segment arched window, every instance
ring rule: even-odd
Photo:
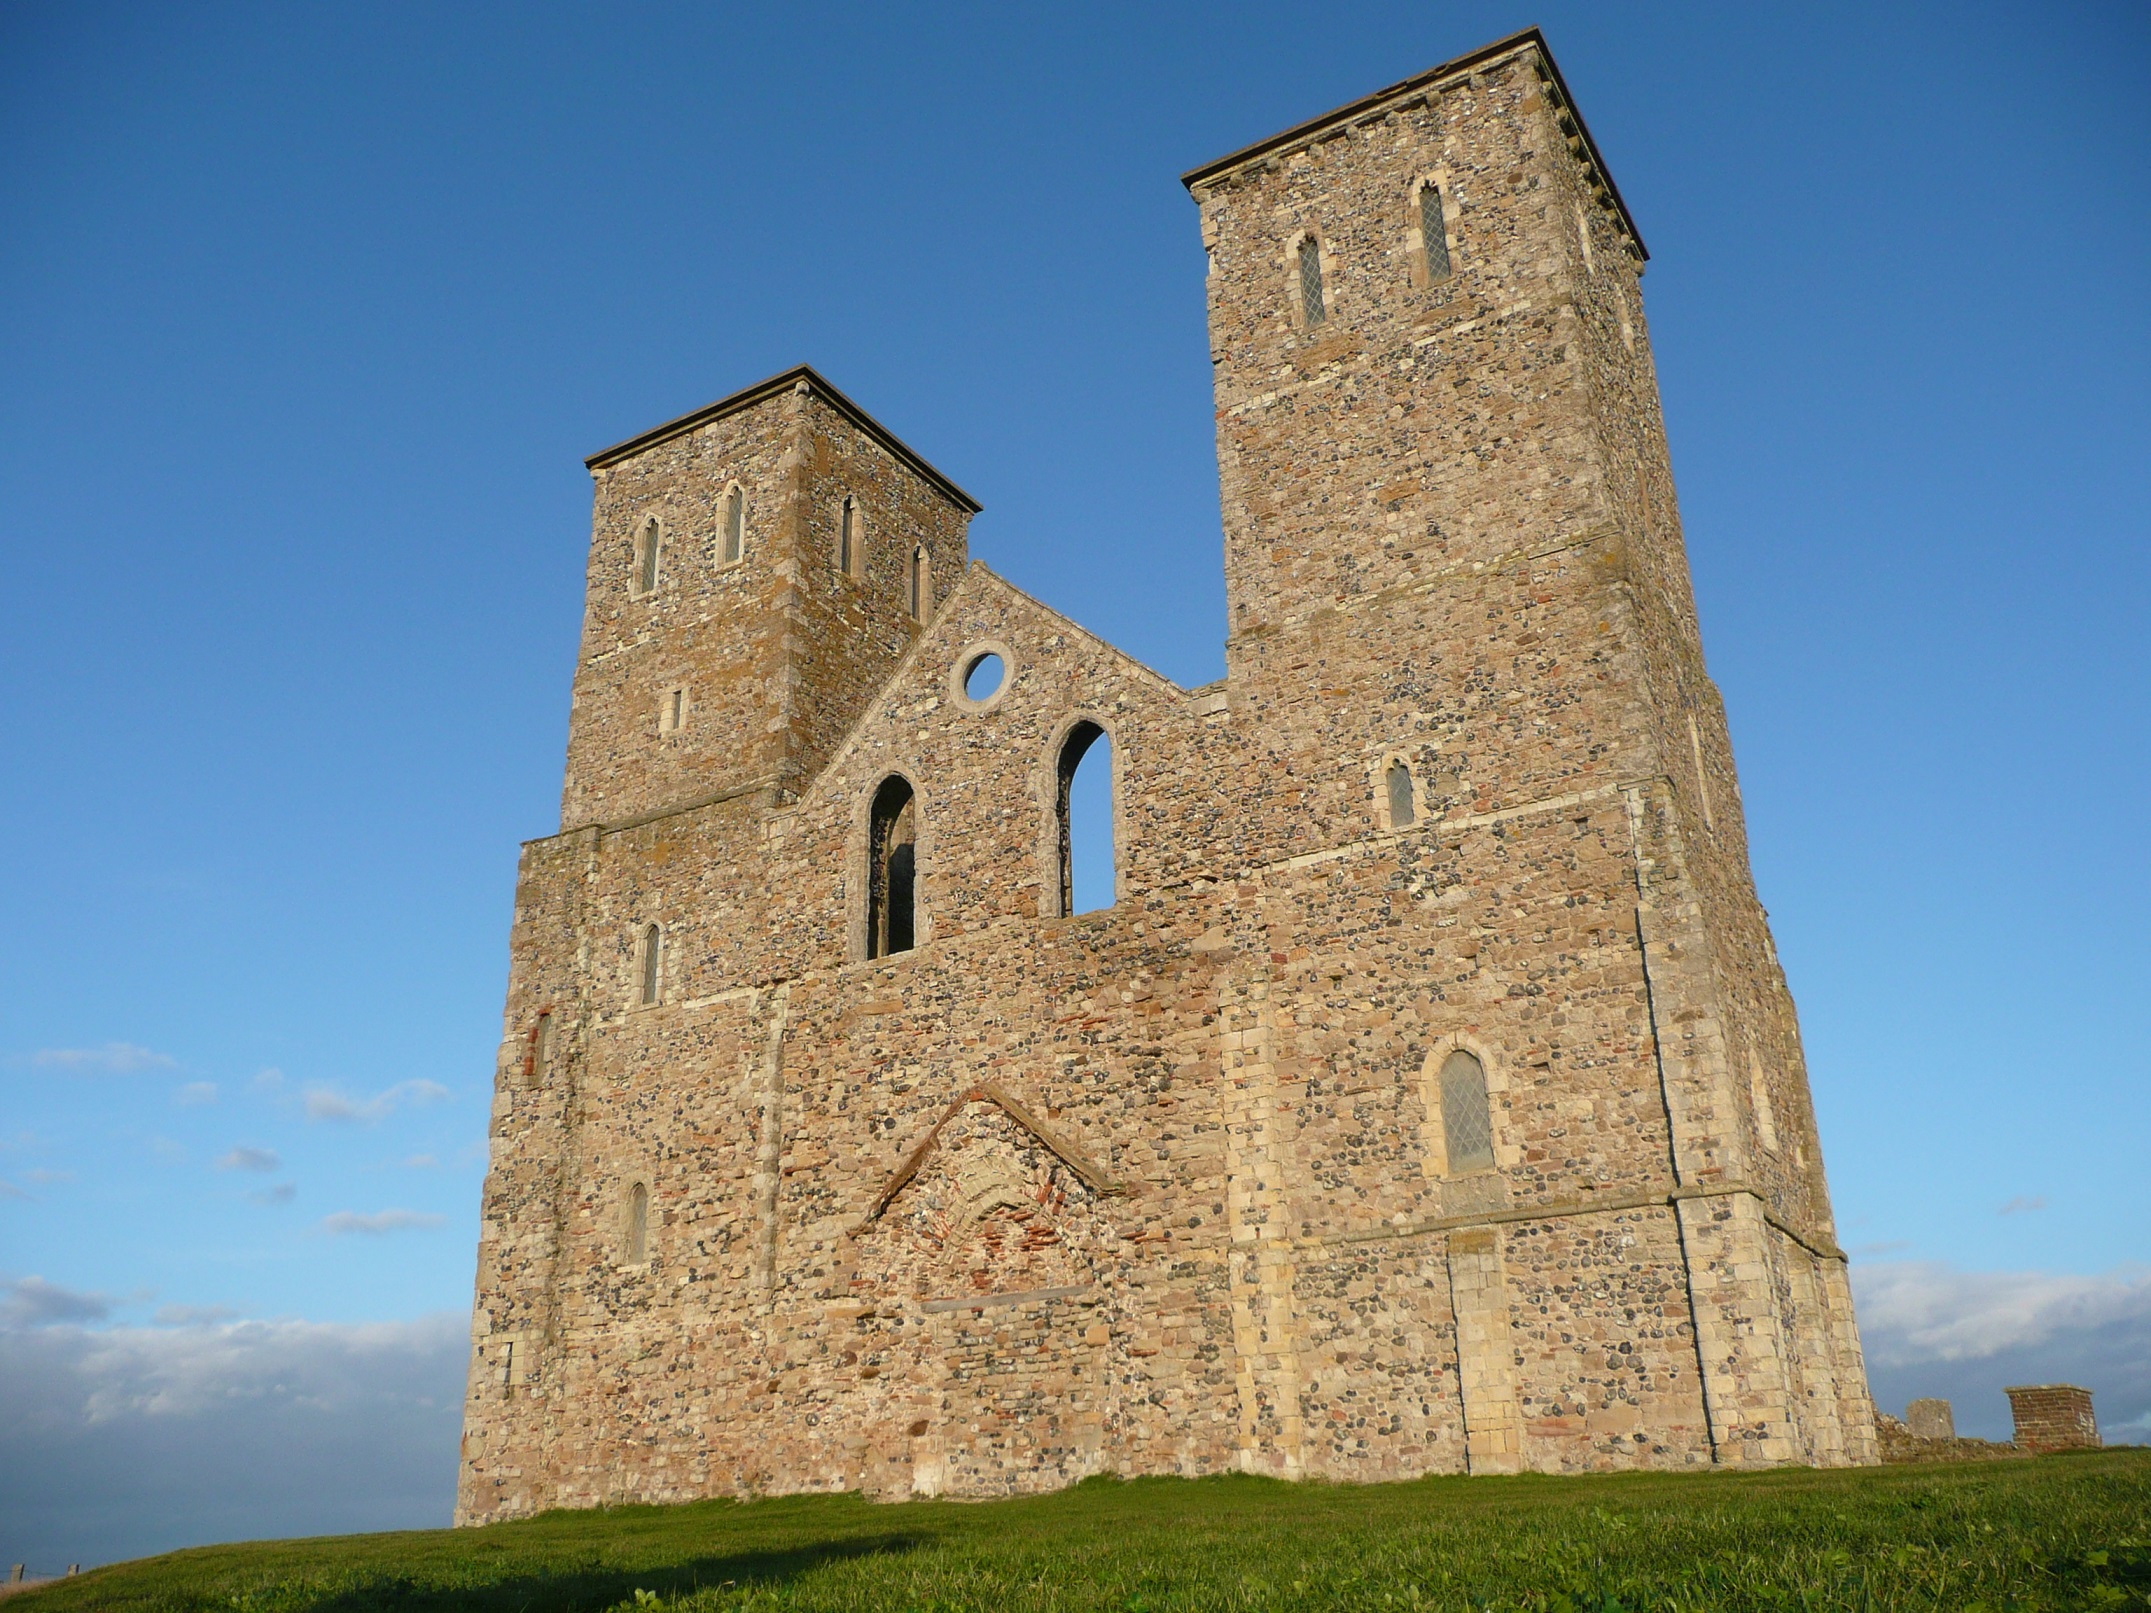
[[[1326,310],[1319,242],[1311,235],[1302,239],[1297,249],[1297,265],[1303,323],[1310,328],[1320,325],[1326,317]]]
[[[1448,278],[1453,271],[1446,238],[1446,225],[1442,194],[1438,185],[1427,181],[1419,192],[1420,219],[1427,284],[1436,284]]]
[[[548,1075],[552,1056],[553,1026],[552,1009],[541,1010],[530,1034],[529,1050],[526,1062],[526,1085],[534,1090],[542,1086]]]
[[[721,551],[722,563],[728,565],[741,561],[744,551],[745,506],[743,490],[736,486],[730,489],[725,499]]]
[[[640,1000],[645,1006],[659,1002],[663,980],[663,935],[659,925],[652,923],[643,932],[641,952]]]
[[[656,589],[659,573],[662,528],[658,517],[652,515],[645,519],[638,535],[636,562],[636,587],[639,592],[648,593]]]
[[[1413,779],[1408,766],[1400,759],[1392,758],[1387,764],[1384,774],[1389,825],[1391,830],[1400,830],[1410,826],[1416,819]]]
[[[902,777],[891,776],[878,787],[870,811],[867,956],[882,957],[913,948],[915,931],[917,814],[912,788]]]
[[[645,1184],[638,1181],[631,1186],[628,1196],[625,1234],[625,1253],[629,1264],[643,1264],[649,1259],[649,1193]]]
[[[914,619],[923,622],[931,611],[932,600],[930,555],[923,545],[915,548],[911,558],[908,581],[910,613]]]
[[[1115,880],[1111,740],[1097,723],[1085,720],[1074,724],[1063,742],[1056,765],[1056,820],[1059,873],[1059,913],[1063,916],[1115,905]],[[1095,754],[1098,759],[1086,767],[1086,760]]]
[[[1451,1175],[1491,1168],[1495,1164],[1489,1096],[1484,1068],[1477,1056],[1459,1048],[1449,1054],[1440,1071],[1440,1100],[1448,1170]]]
[[[837,558],[837,569],[846,576],[858,577],[863,571],[863,516],[855,497],[847,495],[842,502],[840,513]]]

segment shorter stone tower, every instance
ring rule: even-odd
[[[1037,1491],[1093,1473],[1265,1472],[1333,1477],[1874,1461],[1874,1423],[1790,998],[1754,891],[1724,711],[1704,668],[1641,303],[1642,242],[1535,30],[1475,52],[1188,174],[1206,243],[1230,618],[1226,680],[1184,691],[964,557],[969,498],[807,369],[792,371],[603,454],[561,832],[523,850],[485,1203],[459,1519],[615,1501],[852,1487],[877,1495]],[[1112,754],[1117,903],[1069,914],[1068,776],[1097,740]]]

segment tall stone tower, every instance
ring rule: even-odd
[[[1233,694],[1292,775],[1380,818],[1388,803],[1365,785],[1369,744],[1386,738],[1422,796],[1411,808],[1461,821],[1567,817],[1581,838],[1615,802],[1626,816],[1627,866],[1569,870],[1570,911],[1619,912],[1618,929],[1575,936],[1482,910],[1467,957],[1493,939],[1537,953],[1512,989],[1514,1022],[1529,1029],[1552,1141],[1580,1091],[1604,1083],[1617,1036],[1561,1003],[1613,944],[1632,948],[1648,1011],[1665,1158],[1569,1176],[1570,1191],[1613,1195],[1663,1170],[1685,1252],[1715,1449],[1767,1459],[1870,1452],[1873,1438],[1792,1003],[1755,890],[1723,703],[1706,673],[1642,302],[1644,244],[1542,37],[1533,29],[1191,172],[1185,180],[1202,209],[1223,498]],[[1788,1307],[1830,1328],[1786,1327]]]
[[[1227,678],[1184,691],[963,556],[971,500],[809,370],[794,370],[591,459],[598,492],[561,831],[524,848],[485,1202],[459,1516],[468,1522],[554,1506],[837,1487],[884,1495],[1034,1491],[1090,1474],[1249,1471],[1338,1477],[1875,1460],[1873,1420],[1790,997],[1754,890],[1724,714],[1704,667],[1640,296],[1644,246],[1535,30],[1458,59],[1187,175],[1206,240],[1228,590]],[[1118,902],[1068,913],[1069,775],[1110,750]]]

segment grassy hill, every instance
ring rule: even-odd
[[[371,1609],[549,1613],[611,1609],[1078,1610],[1542,1609],[2151,1609],[2151,1450],[2139,1448],[2028,1460],[1830,1472],[1441,1479],[1382,1486],[1293,1485],[1260,1479],[1093,1481],[1053,1496],[987,1503],[920,1502],[883,1507],[842,1495],[564,1513],[476,1530],[413,1532],[202,1548],[108,1568],[10,1600],[7,1613],[86,1609],[176,1613],[357,1613]]]

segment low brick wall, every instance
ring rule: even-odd
[[[2090,1390],[2072,1385],[2013,1386],[2005,1389],[2012,1406],[2016,1443],[2027,1451],[2038,1452],[2101,1447]]]

